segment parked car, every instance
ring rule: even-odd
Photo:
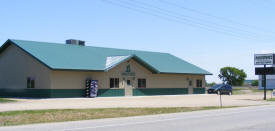
[[[211,87],[207,90],[208,94],[225,94],[232,95],[232,87],[230,85],[226,84],[219,84],[215,85]]]

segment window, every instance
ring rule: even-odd
[[[138,88],[146,88],[146,79],[138,79]]]
[[[131,85],[131,81],[129,80],[127,80],[127,84],[128,86]]]
[[[34,78],[28,77],[27,80],[27,88],[35,88],[35,82]]]
[[[110,88],[119,88],[119,78],[110,78]]]
[[[193,84],[192,80],[189,80],[189,86],[192,86]]]
[[[202,87],[202,80],[197,80],[196,83],[197,87]]]
[[[126,72],[131,72],[130,65],[129,63],[126,67]]]

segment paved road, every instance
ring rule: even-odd
[[[275,104],[271,105],[259,106],[238,108],[215,110],[201,111],[169,114],[149,116],[145,116],[122,118],[106,119],[68,122],[30,125],[9,127],[4,127],[0,128],[0,131],[29,131],[33,130],[46,131],[89,131],[93,130],[100,131],[165,131],[169,130],[178,131],[190,131],[188,130],[197,131],[201,130],[206,131],[233,131],[238,130],[247,131],[245,130],[254,131],[275,131],[275,117],[274,113],[275,109]]]

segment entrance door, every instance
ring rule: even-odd
[[[133,90],[132,81],[129,79],[127,79],[126,83],[125,92],[125,96],[132,96],[133,94]]]
[[[191,78],[188,82],[188,94],[193,94],[193,80]]]

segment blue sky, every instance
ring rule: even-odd
[[[164,52],[167,52],[177,56],[213,73],[214,75],[205,77],[208,82],[219,82],[218,75],[220,68],[226,66],[233,66],[244,70],[248,75],[248,79],[256,79],[254,72],[253,57],[254,53],[275,52],[275,1],[271,0],[169,0],[23,0],[1,0],[0,3],[0,43],[4,43],[8,39],[18,39],[64,43],[65,40],[72,38],[85,40],[87,45],[96,46]]]

